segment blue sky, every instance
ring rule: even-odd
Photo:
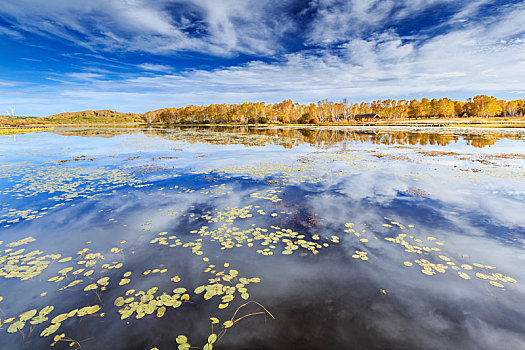
[[[479,93],[508,99],[525,97],[525,1],[455,0],[320,0],[302,1],[280,0],[191,0],[183,1],[161,0],[3,0],[0,11],[0,115],[15,109],[15,114],[39,116],[89,109],[112,109],[124,112],[143,112],[159,108],[211,103],[257,101],[275,102],[290,98],[301,103],[315,102],[321,99],[358,101],[391,98],[449,97],[461,100]]]

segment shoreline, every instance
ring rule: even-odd
[[[364,122],[358,123],[328,123],[306,124],[289,123],[285,124],[281,123],[248,124],[228,123],[205,123],[201,124],[195,123],[175,124],[153,123],[83,123],[79,124],[71,123],[65,123],[33,124],[16,126],[8,125],[0,126],[0,131],[14,130],[43,131],[57,127],[142,127],[166,128],[175,127],[276,127],[317,127],[321,128],[326,127],[414,127],[418,128],[423,127],[433,128],[444,127],[471,128],[488,128],[511,129],[521,129],[525,128],[525,120],[513,121],[503,121],[499,122],[489,121],[482,121],[470,122],[451,120],[441,120],[439,121],[422,121],[418,122],[410,121],[389,121],[368,123]]]

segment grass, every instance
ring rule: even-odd
[[[8,127],[6,128],[0,128],[0,135],[11,135],[25,133],[37,132],[46,130],[53,129],[52,127]]]

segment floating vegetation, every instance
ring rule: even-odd
[[[173,290],[173,294],[169,294],[165,292],[159,295],[155,295],[158,291],[158,287],[153,287],[145,291],[138,291],[131,289],[125,292],[124,296],[120,296],[114,301],[114,305],[121,308],[117,311],[120,313],[122,321],[123,320],[135,314],[135,319],[140,319],[147,315],[151,315],[156,312],[156,317],[161,318],[166,312],[166,307],[174,308],[175,309],[181,306],[183,302],[189,302],[189,294],[184,294],[187,290],[184,288],[177,288]]]
[[[221,329],[218,333],[214,333],[214,325],[220,322],[218,318],[212,317],[210,318],[212,329],[212,333],[208,336],[207,341],[202,348],[204,350],[209,350],[213,349],[213,345],[222,338],[223,338],[227,331],[232,327],[238,322],[245,318],[260,315],[267,315],[274,319],[276,318],[263,306],[259,303],[254,301],[250,301],[241,305],[236,309],[231,318],[223,322]],[[188,343],[188,338],[184,335],[178,335],[176,339],[175,338],[179,350],[186,350],[193,347]],[[243,309],[252,304],[258,306],[262,311],[251,312],[241,316],[237,316]]]
[[[61,256],[60,254],[45,254],[39,250],[35,250],[27,252],[25,248],[16,249],[10,248],[2,250],[2,254],[0,257],[0,276],[4,278],[18,278],[21,280],[27,280],[35,277],[41,274],[54,260],[58,260]],[[31,236],[18,241],[6,244],[6,247],[16,247],[36,241]]]
[[[369,259],[367,255],[367,252],[361,251],[356,250],[355,252],[356,253],[351,256],[356,259],[360,259],[364,261],[367,261]]]
[[[438,274],[444,274],[449,270],[453,270],[457,271],[457,276],[465,280],[471,280],[470,270],[477,277],[482,280],[489,280],[489,284],[496,287],[503,288],[503,283],[517,283],[515,279],[509,276],[505,276],[500,273],[487,273],[488,270],[495,270],[497,267],[481,264],[476,262],[471,264],[465,263],[461,263],[457,260],[436,252],[441,252],[442,248],[445,244],[439,241],[434,236],[427,236],[425,240],[418,238],[413,234],[404,233],[400,233],[394,237],[384,237],[385,240],[403,247],[405,252],[412,254],[422,255],[426,257],[413,260],[413,262],[409,261],[403,261],[404,266],[410,267],[416,264],[422,268],[421,272],[426,275],[431,276]],[[403,231],[406,227],[395,221],[391,221],[390,224],[382,224],[383,227],[392,228],[396,226]],[[473,268],[477,268],[478,272]],[[413,228],[413,225],[408,226]]]
[[[381,148],[363,149],[351,148],[351,138],[332,148],[323,142],[318,149],[298,149],[294,154],[265,153],[258,160],[242,153],[229,159],[222,152],[204,151],[197,145],[167,141],[159,151],[159,139],[147,136],[148,144],[135,146],[136,141],[147,139],[140,133],[122,136],[126,148],[97,147],[96,154],[57,150],[61,154],[21,155],[29,160],[22,162],[7,161],[0,166],[0,225],[3,229],[0,244],[0,341],[6,347],[52,347],[100,348],[100,338],[112,332],[110,341],[116,348],[126,346],[126,339],[140,339],[143,348],[164,349],[166,344],[179,349],[233,347],[239,322],[257,315],[243,332],[259,332],[264,340],[264,322],[283,316],[277,327],[287,326],[292,314],[315,315],[315,326],[320,331],[348,313],[357,319],[362,311],[355,303],[386,303],[383,311],[399,305],[413,311],[402,301],[410,287],[422,285],[429,290],[450,282],[466,299],[474,290],[504,307],[519,298],[520,272],[483,247],[469,250],[467,245],[451,238],[464,234],[450,217],[460,210],[433,186],[440,171],[430,173],[420,158],[444,156],[417,152]],[[522,242],[523,225],[514,223],[498,227],[495,218],[490,225],[503,232],[515,230],[506,236],[490,237],[479,235],[495,251],[511,243],[516,250]],[[467,303],[453,304],[463,313],[475,314],[474,298]],[[472,209],[461,224],[468,226],[478,212]],[[415,304],[426,306],[428,295],[421,291]],[[378,308],[367,308],[365,320],[376,318]],[[260,133],[246,138],[257,143],[269,139]],[[353,299],[341,302],[339,293],[352,291]],[[464,208],[473,209],[466,204],[475,186],[466,191]],[[325,336],[320,347],[335,348]],[[455,161],[464,155],[459,153],[445,155]],[[461,170],[452,169],[448,177],[460,181],[454,174]],[[439,226],[439,220],[448,220],[446,229]],[[517,175],[524,170],[517,166],[512,168]],[[188,131],[200,137],[207,133]],[[227,142],[217,136],[213,142]],[[518,163],[522,158],[514,157],[510,160]],[[321,344],[313,339],[312,348]],[[520,193],[511,194],[521,200]]]
[[[203,194],[207,194],[211,197],[217,197],[230,194],[232,193],[233,187],[227,187],[226,184],[219,184],[217,185],[211,185],[209,188],[200,190],[202,191],[199,192]]]
[[[255,192],[250,194],[250,197],[259,199],[263,199],[268,200],[272,202],[278,202],[282,201],[282,199],[278,197],[278,194],[283,192],[284,187],[277,187],[274,189],[270,189],[259,192]]]
[[[0,190],[0,194],[8,195],[16,199],[47,196],[46,200],[48,204],[40,208],[31,209],[7,208],[0,212],[0,224],[5,223],[4,228],[23,220],[31,220],[38,219],[71,201],[81,199],[98,199],[103,196],[111,195],[113,191],[124,187],[139,188],[144,184],[143,180],[137,178],[129,171],[121,169],[114,169],[107,167],[100,167],[96,168],[67,166],[61,165],[49,164],[42,165],[26,164],[15,166],[0,167],[0,178],[7,178],[11,185]]]
[[[251,278],[239,277],[237,270],[231,269],[228,271],[222,270],[216,273],[215,265],[211,264],[203,271],[215,274],[215,278],[210,279],[210,284],[196,287],[194,291],[195,294],[200,294],[204,292],[203,296],[204,300],[209,300],[215,296],[221,296],[221,303],[217,308],[222,309],[228,307],[229,303],[235,299],[236,295],[239,295],[242,299],[247,300],[249,297],[247,286],[252,283],[258,283],[262,280],[256,277]]]
[[[314,184],[324,180],[324,179],[315,168],[309,165],[302,164],[294,165],[272,162],[260,162],[254,165],[236,166],[230,166],[216,169],[208,168],[192,172],[192,174],[215,174],[221,176],[248,176],[255,179],[262,180],[270,178],[274,181],[285,184],[302,183],[307,183]]]

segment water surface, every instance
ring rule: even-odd
[[[72,128],[15,136],[0,136],[0,230],[0,342],[5,349],[66,348],[101,349],[172,349],[205,346],[211,333],[220,337],[212,346],[219,349],[512,349],[525,348],[525,235],[525,133],[509,130],[377,128],[267,128],[189,127],[165,129],[128,129]]]

